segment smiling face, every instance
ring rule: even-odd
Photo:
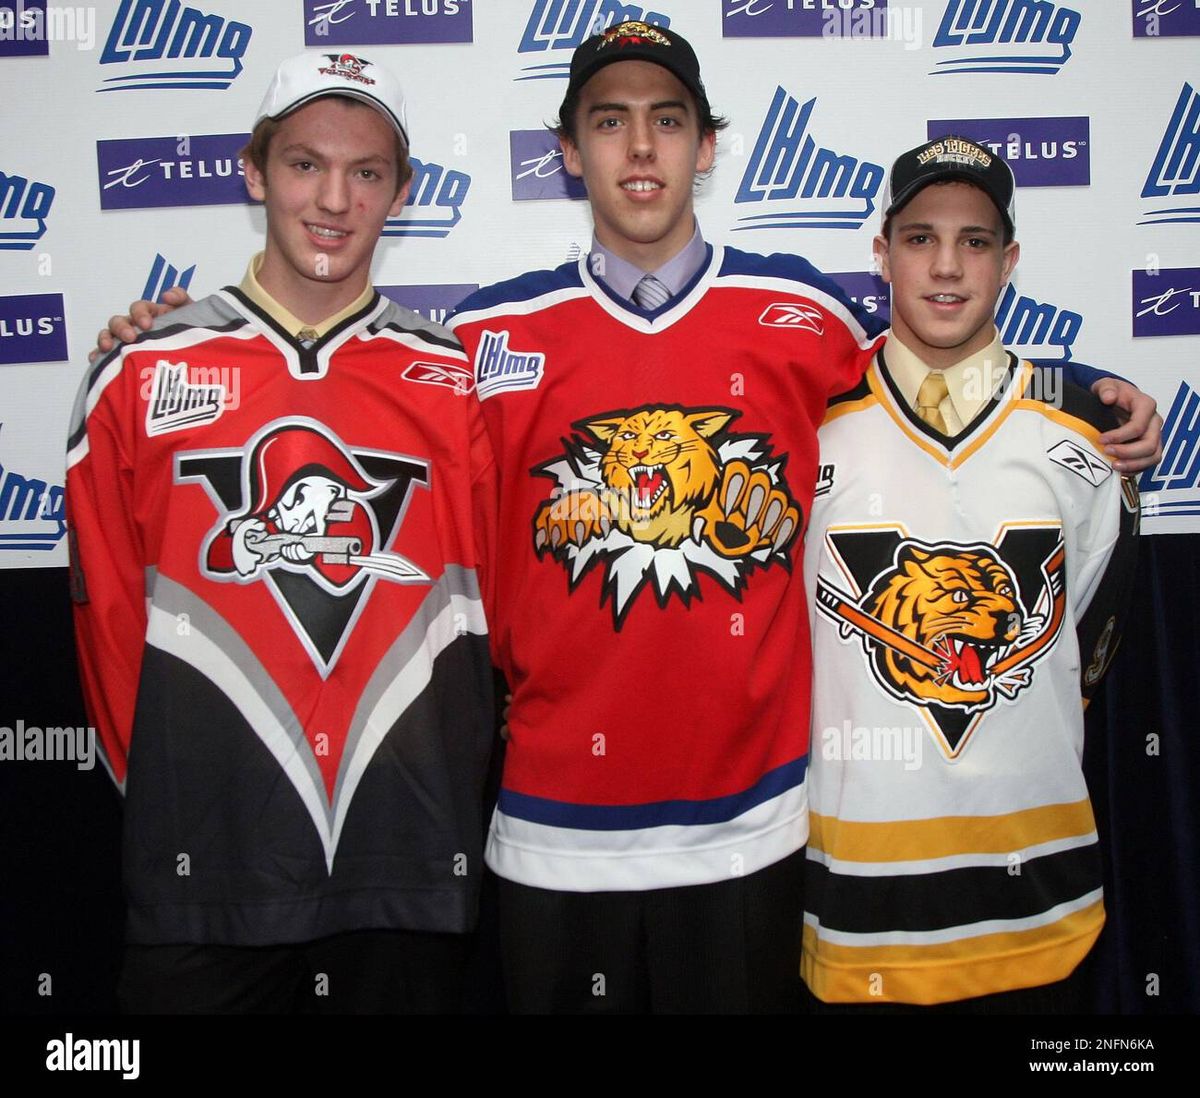
[[[630,60],[609,64],[597,72],[582,89],[575,120],[575,139],[562,137],[564,165],[570,174],[585,180],[599,242],[616,254],[644,270],[654,270],[682,250],[694,234],[693,187],[696,174],[710,169],[714,160],[715,134],[701,131],[694,100],[683,84],[665,68],[652,62]]]
[[[1003,224],[998,209],[984,192],[963,181],[929,184],[891,218],[888,237],[875,237],[875,254],[885,280],[892,285],[892,329],[899,339],[931,368],[946,369],[989,345],[994,337],[994,311],[997,298],[1017,261],[1020,245],[1003,243]]]
[[[408,197],[408,184],[397,190],[398,163],[393,129],[375,109],[340,97],[322,97],[283,119],[271,139],[264,173],[248,160],[244,168],[250,196],[265,203],[267,218],[267,245],[258,278],[264,289],[302,320],[315,324],[350,304],[368,284],[373,253],[386,218],[398,215]]]

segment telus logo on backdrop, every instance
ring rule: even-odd
[[[1175,199],[1164,207],[1145,211],[1144,218],[1139,224],[1159,224],[1200,222],[1200,204],[1194,204],[1195,196],[1200,195],[1200,96],[1190,83],[1184,82],[1141,193],[1147,199]],[[1192,200],[1193,204],[1181,204],[1181,199]]]
[[[817,145],[807,128],[817,101],[815,97],[802,104],[779,85],[768,111],[734,201],[739,204],[764,203],[772,212],[741,217],[735,229],[826,228],[858,229],[876,210],[875,201],[886,172],[882,166]]]
[[[1200,36],[1200,4],[1195,0],[1132,0],[1133,37],[1167,37]]]
[[[907,19],[910,27],[920,23],[921,11],[908,4],[889,12],[888,0],[722,0],[722,36],[727,37],[899,37],[894,30]]]
[[[305,42],[307,46],[338,45],[440,43],[467,43],[473,40],[472,0],[304,0]]]
[[[1090,118],[1086,116],[980,119],[938,119],[927,122],[927,136],[931,140],[952,134],[969,138],[1003,158],[1011,167],[1018,187],[1073,186],[1090,185]]]
[[[1135,338],[1144,337],[1200,335],[1200,267],[1166,268],[1157,271],[1133,270],[1132,275],[1133,334]]]
[[[68,357],[63,295],[57,293],[0,297],[0,364],[7,364],[66,361]]]
[[[251,203],[244,184],[242,166],[238,154],[248,141],[249,134],[198,135],[187,137],[155,137],[97,141],[98,177],[102,210]]]
[[[568,174],[563,164],[561,149],[557,137],[545,129],[510,131],[510,156],[512,197],[514,201],[554,199],[586,199],[587,193],[583,181]]]
[[[250,26],[198,8],[181,5],[180,0],[121,0],[99,60],[102,66],[122,66],[121,73],[106,77],[99,91],[166,89],[226,90],[243,69],[242,61],[253,33]]]
[[[869,314],[877,316],[885,322],[890,322],[890,288],[881,275],[870,271],[831,273],[829,278],[838,285],[850,300],[859,305]]]
[[[934,49],[952,50],[955,55],[939,61],[932,74],[995,72],[1055,75],[1072,57],[1071,44],[1077,35],[1082,18],[1080,11],[1044,0],[949,0],[933,42]]]
[[[55,187],[14,173],[10,175],[0,169],[0,250],[31,250],[44,235],[47,228],[46,222],[55,198]]]
[[[516,80],[551,79],[565,79],[569,76],[570,52],[588,38],[618,23],[634,20],[665,28],[670,26],[670,16],[648,6],[622,3],[617,0],[535,0],[517,49],[520,54],[566,51],[561,61],[526,65]],[[679,6],[677,1],[670,7]]]

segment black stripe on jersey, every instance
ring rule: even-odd
[[[1101,432],[1105,432],[1119,426],[1114,411],[1089,390],[1073,383],[1068,379],[1061,363],[1033,361],[1029,362],[1035,369],[1023,398],[1044,403],[1088,425]]]
[[[827,408],[832,408],[842,403],[863,399],[869,396],[871,392],[868,375],[865,373],[858,383],[849,390],[831,397],[827,401]]]
[[[374,323],[368,326],[368,330],[373,334],[383,331],[394,331],[399,333],[415,335],[424,342],[436,347],[441,347],[460,354],[465,351],[461,343],[457,338],[447,338],[436,334],[426,327],[422,326],[408,326],[394,322],[381,323]]]
[[[901,874],[879,877],[832,873],[825,864],[809,859],[806,907],[828,929],[852,933],[883,933],[889,931],[932,931],[990,920],[1012,920],[1038,915],[1059,904],[1078,898],[1102,886],[1098,846],[1094,843],[1008,865],[957,868],[922,874]]]
[[[904,413],[914,429],[948,450],[952,450],[969,440],[972,435],[987,425],[997,408],[1005,398],[1014,372],[1018,365],[1017,357],[1010,351],[1006,351],[1008,364],[1002,383],[995,385],[993,395],[971,422],[956,436],[947,436],[919,418],[897,386],[886,364],[885,345],[877,354],[881,373],[897,405]]]
[[[89,394],[105,370],[115,358],[125,351],[171,337],[185,331],[207,332],[226,334],[246,326],[247,322],[244,318],[236,317],[226,323],[218,325],[172,324],[139,334],[133,342],[116,346],[113,350],[98,358],[87,374],[86,390]],[[76,430],[69,435],[67,443],[68,452],[75,448],[86,434],[86,415]]]

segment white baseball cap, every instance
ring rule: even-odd
[[[321,53],[307,52],[283,61],[277,69],[255,119],[255,127],[266,118],[278,120],[317,98],[332,95],[350,96],[372,106],[390,122],[407,146],[409,142],[406,126],[405,102],[399,84],[388,69],[363,57],[347,53]]]

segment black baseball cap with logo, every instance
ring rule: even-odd
[[[691,45],[678,32],[639,21],[626,21],[586,40],[575,51],[571,59],[569,82],[564,101],[564,106],[572,100],[593,75],[608,64],[631,60],[644,60],[664,67],[679,79],[698,100],[702,115],[709,113],[708,98],[701,79],[698,59]]]
[[[890,217],[910,201],[929,184],[946,179],[957,179],[969,182],[983,190],[999,209],[1009,234],[1015,232],[1015,179],[1011,169],[1004,159],[966,138],[950,135],[927,142],[901,155],[892,166],[883,200],[884,218]]]

